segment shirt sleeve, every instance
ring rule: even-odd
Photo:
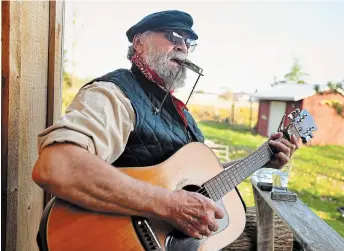
[[[135,123],[135,113],[130,101],[117,85],[109,82],[96,82],[81,89],[67,109],[65,114],[53,125],[39,133],[38,138],[38,148],[39,152],[45,147],[56,142],[68,142],[76,144],[92,153],[97,155],[109,163],[113,162],[121,155],[124,150],[130,134],[133,131]]]

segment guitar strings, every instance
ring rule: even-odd
[[[233,183],[242,181],[246,178],[247,174],[251,174],[253,167],[247,169],[247,172],[245,172],[241,169],[246,165],[256,163],[252,161],[252,157],[258,157],[259,163],[264,165],[270,158],[269,154],[265,154],[259,155],[262,150],[268,150],[271,155],[273,154],[267,142],[260,146],[256,152],[240,161],[232,166],[231,169],[227,169],[223,171],[205,183],[200,186],[202,187],[195,192],[197,192],[216,201],[220,199],[225,194],[231,190],[235,187],[235,184],[232,188]],[[207,192],[207,188],[203,187],[206,183],[210,184]],[[226,184],[221,177],[221,176],[225,176]],[[239,175],[238,168],[244,175]],[[228,181],[232,181],[232,184],[229,184]],[[229,170],[233,172],[229,175]],[[228,187],[229,188],[225,187],[227,182]],[[269,156],[268,159],[264,156]],[[236,176],[235,172],[238,174]],[[214,186],[211,185],[214,184]]]

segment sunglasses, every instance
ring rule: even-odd
[[[194,52],[196,45],[197,47],[196,40],[188,38],[185,38],[176,32],[169,30],[165,31],[164,32],[164,37],[173,44],[178,46],[183,44],[184,42],[188,50],[188,52]]]

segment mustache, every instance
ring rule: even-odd
[[[181,61],[185,61],[183,60],[187,59],[187,55],[185,53],[176,51],[171,51],[171,52],[167,54],[167,59],[177,59]]]

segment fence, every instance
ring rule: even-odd
[[[204,104],[197,104],[191,103],[188,107],[190,111],[196,120],[203,121],[214,121],[223,123],[227,123],[233,127],[238,127],[251,130],[255,127],[258,119],[258,114],[259,102],[223,102],[219,101],[218,103]]]

